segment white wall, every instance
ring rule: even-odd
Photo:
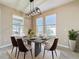
[[[79,3],[77,2],[73,2],[71,3],[66,5],[60,8],[56,9],[57,17],[57,36],[59,37],[60,41],[59,40],[60,44],[65,45],[69,46],[68,45],[68,38],[69,40],[68,35],[68,31],[72,29],[79,30]]]
[[[27,17],[24,21],[24,31],[25,35],[28,35],[28,31],[31,27],[31,22],[30,18]]]

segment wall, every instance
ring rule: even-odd
[[[12,34],[12,16],[15,15],[23,17],[23,13],[14,9],[8,7],[0,4],[0,46],[2,46],[12,43],[10,41],[10,37]],[[26,31],[29,27],[30,29],[30,24],[29,26],[30,20],[27,18],[25,18],[24,21],[24,31],[26,35]]]
[[[60,43],[66,45],[68,45],[68,39],[69,41],[68,35],[68,31],[72,29],[79,30],[79,22],[78,24],[79,20],[79,3],[75,2],[71,3],[58,9],[57,12],[57,34],[60,39]]]
[[[29,30],[32,26],[31,25],[31,19],[29,17],[25,17],[24,24],[24,31],[25,35],[28,35],[28,28]]]
[[[56,25],[57,31],[56,29],[57,33],[57,37],[59,38],[59,44],[63,45],[68,46],[68,39],[69,41],[68,36],[68,31],[71,29],[79,30],[79,2],[78,1],[74,1],[74,2],[69,3],[65,5],[58,7],[54,9],[49,9],[51,10],[46,11],[43,13],[42,14],[40,17],[44,17],[48,15],[56,13],[57,17]],[[35,16],[36,19],[38,16]]]

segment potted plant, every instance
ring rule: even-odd
[[[76,39],[78,35],[78,33],[76,32],[79,32],[74,30],[74,29],[70,29],[72,30],[69,30],[68,34],[69,32],[69,39],[70,47],[73,51],[74,50],[76,41]]]

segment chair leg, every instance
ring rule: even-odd
[[[14,47],[12,47],[12,49],[11,54],[13,51]]]
[[[54,59],[53,50],[52,52],[52,59]]]
[[[45,50],[44,48],[43,59],[44,59],[45,54]]]
[[[25,59],[26,52],[24,52],[24,59]]]
[[[33,59],[32,50],[31,48],[30,50],[32,58]]]
[[[57,57],[57,53],[55,49],[55,53]]]
[[[18,52],[17,59],[19,58],[19,50]]]
[[[17,46],[16,49],[15,56],[16,58],[17,52]]]

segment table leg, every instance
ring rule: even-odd
[[[35,42],[35,57],[36,57],[40,54],[41,50],[41,43],[39,43]]]

